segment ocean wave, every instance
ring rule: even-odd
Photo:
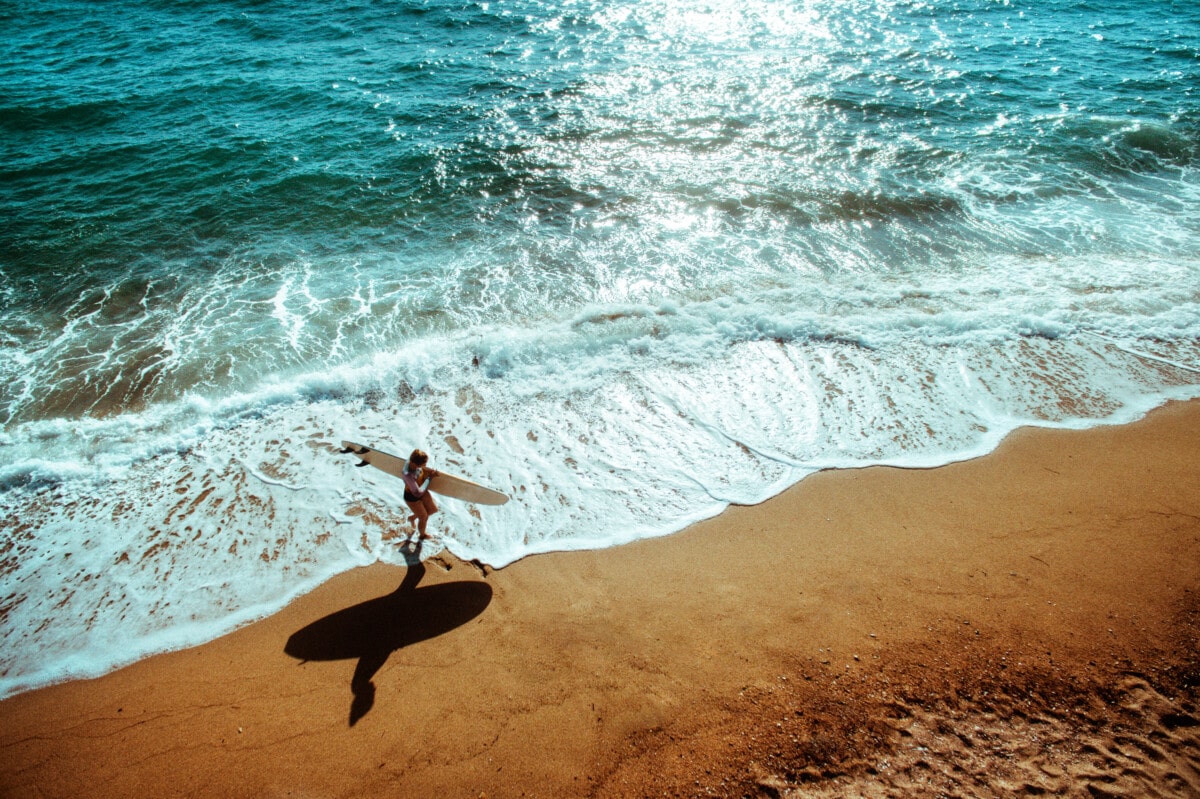
[[[121,115],[120,104],[107,100],[95,100],[83,101],[67,100],[56,104],[32,105],[0,105],[0,128],[11,134],[42,133],[49,129],[64,132],[76,133],[83,131],[94,133],[97,128],[101,128],[117,121]]]
[[[64,343],[48,351],[37,368],[9,361],[5,397],[10,431],[21,430],[30,447],[43,449],[50,430],[69,429],[91,443],[77,451],[84,459],[106,452],[103,441],[150,440],[155,429],[191,430],[196,435],[280,404],[352,399],[377,388],[416,394],[438,383],[439,370],[512,385],[514,391],[595,390],[620,374],[635,375],[647,369],[695,368],[740,346],[769,342],[782,346],[846,345],[872,352],[913,344],[928,347],[999,347],[1029,337],[1060,339],[1092,331],[1126,340],[1191,341],[1200,332],[1200,292],[1193,263],[1164,260],[1152,264],[1111,260],[1098,281],[1093,259],[1010,258],[1006,264],[910,277],[902,273],[865,283],[852,272],[815,282],[805,279],[694,292],[689,299],[590,305],[517,327],[492,320],[462,327],[450,326],[419,331],[403,325],[412,309],[397,308],[396,333],[386,333],[388,322],[369,311],[379,302],[346,302],[337,292],[320,297],[320,269],[292,288],[304,301],[295,311],[275,280],[264,283],[255,311],[270,330],[258,344],[244,337],[249,325],[238,317],[223,289],[195,309],[210,321],[188,318],[173,329],[171,312],[154,323],[162,329],[152,338],[144,328],[151,282],[136,282],[119,293],[90,298],[77,315],[97,327],[72,343],[64,327]],[[350,345],[315,372],[307,356],[279,362],[264,375],[257,349],[277,347],[277,332],[294,324],[297,335],[330,353],[330,333],[363,339],[365,346]],[[232,359],[242,361],[243,375],[232,384],[214,380]],[[99,347],[93,362],[83,358],[88,348],[106,340],[113,353]],[[141,349],[121,348],[121,334],[130,334]],[[114,331],[108,340],[98,337],[106,326]],[[379,339],[366,331],[380,323]],[[359,328],[342,326],[357,317]],[[37,398],[37,389],[56,389]],[[136,418],[145,428],[127,427]],[[227,327],[237,338],[225,340]],[[190,344],[179,336],[198,336]]]
[[[943,311],[935,325],[920,322],[928,305],[953,301],[949,286],[944,293],[899,289],[884,305],[885,324],[874,323],[872,309],[822,320],[777,310],[773,319],[748,298],[687,305],[597,307],[536,331],[492,329],[414,343],[351,368],[303,376],[216,403],[195,399],[109,418],[29,423],[5,433],[0,518],[7,581],[24,599],[0,623],[5,655],[0,690],[9,691],[62,674],[63,662],[78,676],[111,667],[115,651],[127,656],[197,641],[270,609],[336,571],[376,560],[395,561],[405,513],[399,480],[354,465],[338,449],[347,436],[399,453],[422,445],[443,468],[498,488],[513,497],[503,508],[480,510],[446,500],[437,527],[442,542],[459,556],[500,566],[537,552],[605,546],[668,533],[735,503],[756,503],[818,469],[869,465],[930,466],[983,453],[1019,424],[1080,426],[1132,418],[1166,398],[1198,395],[1196,316],[1171,339],[1130,339],[1123,330],[1096,336],[1069,320],[1010,311],[1002,326],[967,309]],[[850,294],[840,300],[852,308],[864,299]],[[41,626],[52,606],[57,625]],[[114,635],[132,645],[111,648]]]
[[[1073,153],[1078,162],[1104,176],[1115,171],[1151,173],[1194,165],[1200,152],[1200,138],[1180,127],[1147,120],[1121,119],[1093,116],[1064,120],[1059,133],[1044,146],[1053,146],[1059,159],[1064,155],[1063,148],[1067,148],[1067,154]]]

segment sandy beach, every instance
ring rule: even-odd
[[[930,470],[872,469],[819,473],[763,505],[735,508],[673,536],[608,550],[532,557],[497,572],[440,555],[405,569],[376,566],[341,575],[273,616],[199,648],[156,656],[96,680],[76,681],[22,694],[0,703],[0,795],[7,797],[258,796],[332,797],[953,796],[1200,796],[1200,401],[1168,405],[1135,424],[1082,431],[1019,430],[988,457]]]

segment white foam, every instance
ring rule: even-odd
[[[407,515],[400,482],[337,452],[346,437],[401,454],[421,445],[439,467],[505,491],[513,500],[502,507],[474,507],[446,498],[432,526],[456,555],[500,566],[534,553],[607,546],[669,533],[736,503],[757,503],[817,470],[880,463],[921,468],[982,454],[1018,425],[1084,426],[1132,419],[1165,399],[1200,395],[1200,299],[1194,263],[1165,261],[1154,266],[1027,259],[968,273],[922,277],[919,285],[897,276],[864,286],[854,277],[746,288],[728,296],[587,307],[533,326],[476,326],[457,334],[418,339],[343,367],[263,382],[252,391],[209,400],[195,395],[104,418],[46,420],[11,426],[3,436],[0,505],[8,548],[0,694],[67,677],[96,674],[150,652],[200,642],[275,609],[339,571],[379,560],[404,563],[396,545]]]

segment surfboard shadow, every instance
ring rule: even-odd
[[[406,646],[442,635],[479,616],[489,604],[493,593],[490,584],[478,581],[458,581],[416,588],[425,571],[424,564],[411,564],[399,588],[394,592],[333,613],[306,626],[290,636],[284,648],[286,654],[303,661],[324,661],[359,659],[351,683],[353,698],[350,714],[350,726],[354,726],[374,706],[375,686],[371,680],[392,653]]]

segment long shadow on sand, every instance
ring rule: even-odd
[[[354,725],[372,709],[375,695],[374,676],[392,653],[406,646],[441,635],[462,625],[481,614],[489,604],[493,593],[489,584],[478,581],[458,581],[417,588],[425,573],[425,565],[419,561],[419,552],[407,556],[408,569],[401,584],[395,592],[343,609],[311,623],[292,635],[284,647],[285,653],[303,661],[328,661],[358,658],[358,662],[351,683],[353,698],[350,714],[350,726]]]

